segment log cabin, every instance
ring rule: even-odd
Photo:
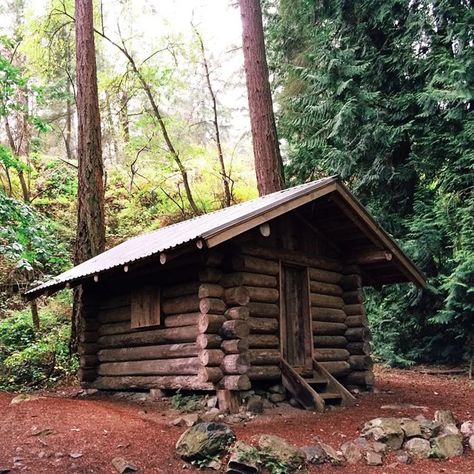
[[[216,391],[221,408],[235,409],[241,391],[267,384],[283,383],[288,392],[305,408],[323,410],[327,404],[350,405],[354,399],[350,388],[370,389],[374,382],[370,349],[370,333],[364,302],[364,287],[409,282],[425,287],[424,276],[385,231],[379,226],[338,177],[329,177],[271,194],[159,229],[130,239],[25,293],[29,300],[43,294],[49,295],[63,288],[81,286],[84,308],[80,334],[80,380],[83,385],[105,390],[123,390],[174,389]]]

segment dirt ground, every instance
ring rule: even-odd
[[[14,393],[0,393],[0,470],[8,468],[11,472],[54,473],[115,473],[111,462],[114,457],[121,457],[134,463],[144,473],[167,473],[190,472],[189,467],[174,456],[174,446],[184,428],[167,425],[178,415],[165,402],[141,403],[112,399],[103,396],[86,399],[74,397],[78,389],[70,388],[50,393],[42,393],[39,399],[10,406]],[[359,430],[365,421],[378,416],[415,416],[419,414],[431,417],[436,409],[450,409],[462,421],[474,418],[474,384],[463,377],[424,374],[418,368],[407,371],[378,368],[376,372],[376,393],[360,396],[355,407],[338,409],[324,413],[313,413],[291,408],[273,408],[247,423],[232,426],[238,439],[250,441],[255,434],[268,433],[279,435],[299,446],[313,443],[315,436],[337,448],[345,441],[356,438]],[[474,473],[474,454],[470,452],[464,456],[443,461],[427,460],[417,461],[410,465],[394,464],[390,456],[383,467],[368,467],[363,464],[339,467],[327,465],[314,467],[311,472],[326,473],[420,473]],[[386,405],[401,405],[397,408],[381,408]]]

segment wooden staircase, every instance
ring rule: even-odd
[[[292,367],[286,360],[281,359],[280,364],[282,375],[283,385],[302,406],[308,410],[324,411],[328,405],[349,406],[355,402],[355,397],[327,371],[314,360],[311,369]]]

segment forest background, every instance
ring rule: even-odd
[[[426,291],[402,285],[367,291],[375,354],[387,364],[406,366],[419,362],[463,362],[474,353],[474,132],[473,121],[474,95],[473,12],[471,2],[394,0],[354,2],[296,0],[263,1],[269,65],[287,186],[329,175],[339,173],[355,194],[429,277]],[[95,4],[96,46],[106,192],[105,209],[108,248],[133,235],[256,196],[241,46],[238,7],[218,0],[200,1],[191,9],[188,2],[176,0],[159,9],[148,0],[112,0]],[[77,178],[73,2],[69,0],[11,1],[0,7],[0,308],[0,388],[45,387],[74,374],[78,364],[68,351],[71,302],[67,291],[28,307],[19,294],[29,285],[71,267],[75,241]],[[179,159],[170,153],[154,114],[150,95],[165,113],[164,122]]]

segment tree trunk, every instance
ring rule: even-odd
[[[260,195],[268,194],[282,189],[284,183],[282,162],[276,129],[265,50],[261,8],[259,0],[239,0],[243,30],[242,34],[244,59],[253,145],[258,190]]]
[[[40,322],[38,308],[37,304],[37,300],[32,300],[30,304],[31,308],[32,320],[35,331],[39,331],[40,329]]]
[[[76,265],[102,252],[105,247],[104,192],[100,117],[98,97],[97,77],[93,22],[93,11],[92,0],[75,0],[76,20],[75,24],[76,36],[76,69],[78,126],[77,141],[78,169],[78,193],[77,226],[74,261]],[[77,351],[79,324],[82,311],[81,290],[74,292],[73,316],[70,348],[73,352]]]

